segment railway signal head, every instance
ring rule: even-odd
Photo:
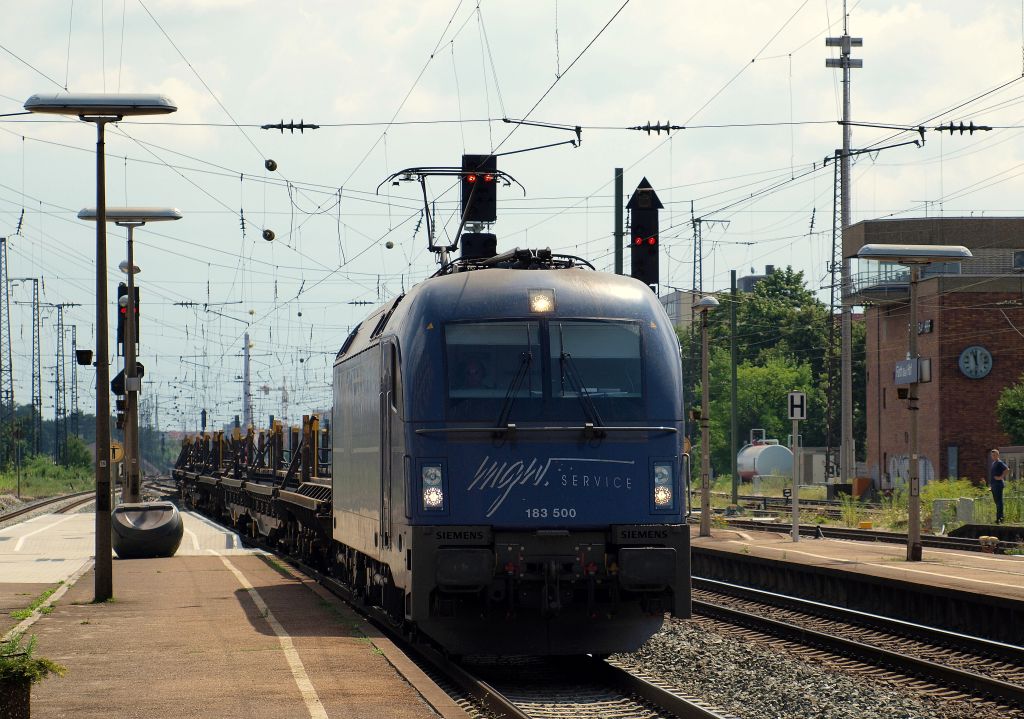
[[[124,344],[125,328],[125,322],[127,314],[127,310],[126,306],[127,300],[127,284],[122,282],[118,286],[117,292],[118,302],[116,333],[116,341],[119,346]]]
[[[649,285],[659,284],[659,225],[658,210],[662,208],[662,204],[647,179],[643,178],[634,192],[627,206],[631,213],[631,238],[630,242],[631,260],[631,276]]]
[[[498,181],[496,156],[491,155],[462,155],[461,192],[462,212],[465,222],[494,222],[496,218],[496,193]]]
[[[127,316],[128,290],[127,284],[122,282],[118,286],[118,309],[116,333],[116,340],[119,347],[123,345],[125,340],[125,325]],[[139,286],[134,286],[134,338],[137,345],[139,341]]]
[[[635,212],[633,217],[630,248],[631,256],[631,276],[649,285],[659,283],[659,240],[657,216],[646,213]]]

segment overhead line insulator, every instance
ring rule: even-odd
[[[946,125],[941,125],[934,128],[938,132],[949,132],[952,136],[952,132],[959,131],[960,135],[963,135],[965,131],[972,135],[977,131],[988,131],[992,130],[992,126],[976,125],[972,122],[966,125],[962,121],[958,124],[951,122]]]
[[[312,130],[321,128],[315,124],[308,124],[301,120],[296,124],[293,119],[288,123],[284,123],[282,119],[279,123],[267,124],[261,125],[261,129],[278,129],[282,134],[285,129],[289,130],[292,135],[296,129],[303,133],[306,128]]]
[[[632,126],[625,129],[640,131],[644,131],[649,135],[653,131],[659,135],[663,130],[667,135],[673,130],[681,130],[686,129],[685,126],[677,125],[671,125],[669,121],[667,121],[663,124],[659,122],[659,123],[653,125],[648,121],[644,126]]]

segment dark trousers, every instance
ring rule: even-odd
[[[993,482],[991,488],[996,510],[996,522],[1001,523],[1004,518],[1004,511],[1003,496],[1004,482]]]

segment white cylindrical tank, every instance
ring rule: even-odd
[[[755,476],[792,476],[793,462],[793,456],[790,449],[778,444],[777,440],[767,440],[746,445],[738,452],[737,461],[738,472],[741,478],[749,481]]]

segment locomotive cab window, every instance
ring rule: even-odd
[[[575,320],[571,321],[452,323],[445,327],[448,410],[448,419],[486,420],[504,417],[506,421],[523,421],[549,417],[569,421],[579,420],[592,421],[641,419],[644,411],[640,326],[633,322]]]
[[[474,400],[486,402],[502,402],[510,392],[516,398],[540,397],[542,393],[539,333],[539,323],[507,322],[450,324],[445,328],[448,395],[450,400]]]
[[[562,401],[562,414],[573,416],[581,410],[586,415],[586,404],[591,404],[603,419],[638,419],[643,413],[642,369],[640,327],[635,323],[606,321],[565,321],[549,323],[551,396],[556,402]]]

